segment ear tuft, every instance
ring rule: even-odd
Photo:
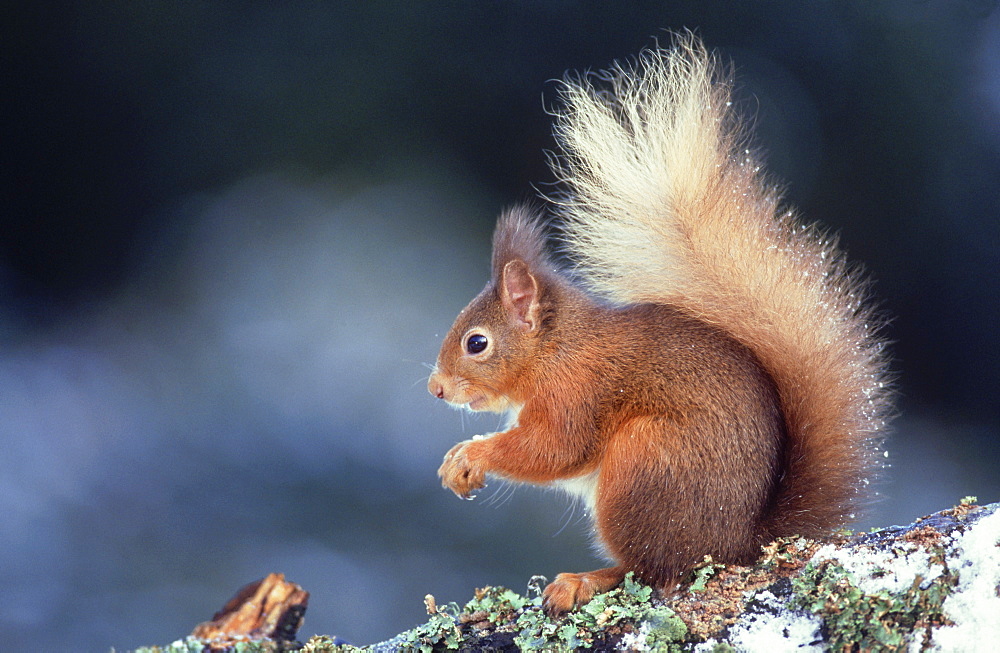
[[[503,212],[498,220],[493,237],[492,271],[494,280],[499,284],[506,265],[515,260],[522,260],[531,272],[536,274],[551,267],[545,252],[546,237],[539,217],[533,209],[524,205],[518,205]]]

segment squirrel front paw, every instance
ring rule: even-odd
[[[465,499],[471,499],[475,490],[485,487],[485,468],[481,461],[474,455],[474,447],[479,443],[472,440],[467,440],[457,444],[445,455],[444,460],[438,471],[443,487],[451,490],[459,497]]]

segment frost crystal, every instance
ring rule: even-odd
[[[956,625],[943,627],[935,631],[933,638],[937,651],[968,651],[979,650],[987,642],[1000,643],[1000,597],[998,591],[1000,582],[1000,509],[991,515],[980,520],[964,533],[954,537],[954,557],[948,560],[950,567],[959,574],[959,583],[953,594],[946,599],[943,606],[944,612]]]
[[[832,545],[826,545],[817,551],[814,560],[835,560],[851,575],[853,584],[866,594],[876,594],[881,591],[897,594],[904,592],[912,586],[917,576],[921,578],[922,585],[940,576],[944,571],[944,565],[931,561],[931,553],[914,542],[903,546],[898,546],[886,551],[878,550],[867,550],[862,548],[838,549]]]

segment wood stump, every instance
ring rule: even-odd
[[[283,574],[273,573],[260,580],[243,587],[214,615],[212,620],[197,625],[191,635],[196,638],[210,642],[213,648],[220,646],[224,648],[240,641],[268,639],[276,641],[294,641],[298,630],[302,624],[310,594],[297,584],[286,581]]]

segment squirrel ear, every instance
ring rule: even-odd
[[[530,271],[526,263],[521,260],[514,260],[504,264],[500,287],[501,301],[508,314],[519,328],[525,331],[531,331],[538,328],[539,297],[539,286],[535,277]]]

